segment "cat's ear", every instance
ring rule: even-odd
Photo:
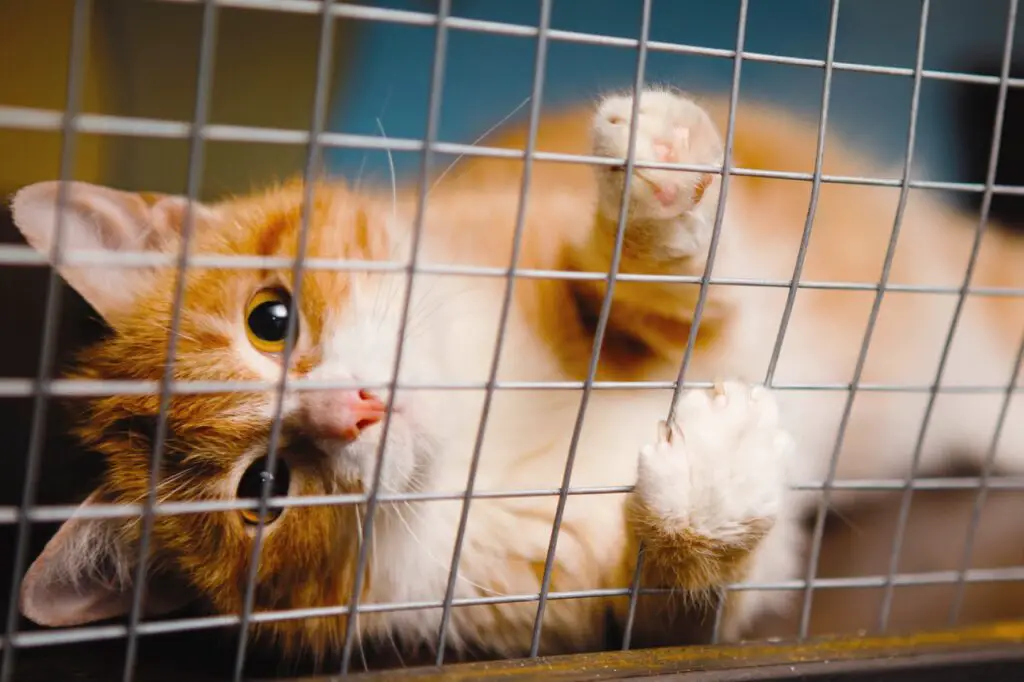
[[[29,568],[21,583],[20,606],[22,614],[37,624],[50,627],[68,627],[122,616],[130,612],[133,595],[132,587],[137,557],[137,548],[124,542],[117,530],[116,520],[84,518],[79,514],[66,521]],[[169,580],[158,578],[147,585],[144,606],[145,615],[159,615],[173,611],[186,605],[190,599],[185,589]],[[78,510],[98,502],[98,495],[94,492]]]
[[[17,192],[11,202],[14,222],[29,244],[51,261],[58,217],[61,222],[60,252],[82,251],[95,252],[145,252],[176,253],[188,203],[183,197],[125,192],[81,182],[68,182],[61,202],[61,182],[50,181],[30,185]],[[62,277],[107,320],[131,309],[138,295],[158,272],[158,267],[141,267],[124,263],[60,265],[58,269]],[[196,222],[212,215],[213,210],[193,202]]]

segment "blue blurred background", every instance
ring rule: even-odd
[[[0,108],[23,108],[51,124],[67,109],[110,117],[106,123],[164,122],[164,135],[101,131],[74,135],[74,178],[126,189],[182,193],[191,170],[200,169],[200,196],[213,200],[303,173],[307,145],[246,139],[238,130],[302,131],[311,124],[321,23],[315,2],[218,2],[208,123],[235,127],[235,139],[206,140],[200,164],[190,164],[190,144],[180,123],[194,118],[204,7],[195,2],[120,0],[86,3],[92,11],[82,55],[69,55],[76,0],[0,0]],[[329,130],[415,139],[423,137],[435,36],[433,27],[345,18],[335,21]],[[533,86],[535,39],[452,29],[449,33],[440,126],[441,141],[470,142],[522,104]],[[922,86],[915,177],[980,182],[987,164],[996,93],[994,85],[970,86],[929,78]],[[830,126],[887,161],[897,163],[904,152],[910,110],[911,77],[836,71],[830,105]],[[1002,53],[1009,0],[931,0],[924,62],[926,69],[995,74]],[[838,61],[906,68],[914,66],[921,0],[843,0],[840,9],[835,55]],[[552,41],[545,69],[544,103],[550,107],[593,98],[603,90],[631,86],[635,75],[636,49]],[[753,52],[816,59],[825,57],[829,0],[749,0],[745,50]],[[10,333],[0,355],[0,377],[31,380],[39,366],[47,270],[0,267],[0,301]],[[653,0],[652,40],[722,49],[735,48],[739,0]],[[61,174],[63,138],[56,126],[25,127],[9,123],[0,128],[0,195]],[[762,98],[814,115],[820,106],[822,69],[747,61],[742,64],[740,107]],[[638,37],[642,0],[553,0],[552,28],[625,38]],[[873,513],[856,522],[844,516],[836,531],[832,575],[851,575],[850,557],[857,558],[865,576],[886,570],[892,531]],[[48,436],[38,503],[63,505],[82,496],[98,462],[79,460],[62,424]],[[671,83],[690,90],[727,90],[733,66],[731,59],[651,52],[646,80]],[[1024,89],[1011,89],[997,179],[1002,184],[1024,186]],[[452,0],[454,16],[537,26],[541,0]],[[210,638],[204,630],[193,643],[146,638],[154,673],[167,678],[180,664],[202,666]],[[388,160],[385,152],[331,149],[325,154],[330,171],[369,182],[388,182]],[[29,397],[6,399],[0,414],[0,440],[10,453],[27,453],[35,402]],[[60,345],[72,348],[99,329],[83,301],[65,295]],[[36,651],[37,679],[82,679],[82,670],[57,672],[51,664],[74,666],[81,658],[43,647],[19,653],[19,671]],[[935,498],[912,514],[922,520],[949,519],[958,506],[965,525],[974,503],[972,496]],[[9,457],[0,484],[0,507],[21,504],[26,459]],[[123,641],[91,642],[79,653],[115,669],[87,677],[103,680],[120,674]],[[856,628],[874,624],[874,613],[855,624],[858,607],[873,609],[870,593],[836,590],[850,600],[831,609]],[[991,215],[1024,229],[1024,198],[1003,194],[993,199]],[[438,0],[376,0],[359,4],[430,15],[437,11]],[[4,202],[0,201],[0,244],[23,243]],[[407,178],[418,170],[418,153],[394,153],[396,171]],[[79,101],[67,102],[69,62],[82,66]],[[13,554],[16,526],[0,526],[0,557]],[[990,600],[1011,611],[1021,603],[1001,584]],[[959,200],[976,209],[982,194],[959,192]],[[233,670],[235,648],[226,646],[224,675]],[[10,584],[11,563],[0,561],[0,582]],[[999,550],[1014,549],[995,534],[988,541]],[[47,537],[33,534],[33,554]],[[50,409],[47,416],[56,423],[64,414]],[[1024,61],[1017,61],[1014,75],[1024,76]],[[1019,518],[1020,510],[1006,508],[1007,518]]]
[[[432,27],[361,21],[342,86],[336,91],[331,129],[379,136],[378,117],[389,137],[421,138],[424,133],[435,32]],[[531,92],[534,64],[535,39],[450,29],[446,54],[440,140],[470,142],[517,107]],[[912,85],[911,77],[835,71],[830,106],[830,124],[891,162],[900,161],[906,144]],[[840,5],[835,60],[875,65],[913,67],[922,3],[906,0],[848,0]],[[1005,0],[933,0],[930,4],[924,68],[965,72],[976,68],[971,60],[987,57],[997,65],[1003,46],[1008,4]],[[636,66],[636,49],[551,41],[546,67],[544,104],[556,105],[591,97],[603,89],[631,86]],[[830,6],[825,0],[750,0],[746,31],[746,51],[819,59],[825,58]],[[715,48],[735,47],[739,1],[655,0],[650,39]],[[961,141],[953,135],[954,85],[927,78],[922,86],[915,178],[961,180]],[[741,68],[741,103],[765,98],[814,114],[820,105],[823,69],[746,61]],[[554,0],[551,28],[636,39],[639,34],[641,0]],[[690,90],[725,90],[729,85],[733,62],[726,58],[651,52],[645,79],[672,83]],[[539,0],[453,0],[453,16],[537,26],[540,6]],[[386,154],[359,150],[331,150],[327,158],[332,171],[350,176],[360,171],[379,180],[387,171]],[[436,12],[437,0],[385,0],[360,4],[424,12]],[[417,172],[418,155],[400,153],[393,158],[399,175]]]

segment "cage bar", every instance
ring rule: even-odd
[[[129,380],[55,380],[50,395],[57,397],[72,396],[153,395],[158,382]],[[236,381],[190,380],[171,383],[173,394],[222,393],[228,391],[246,391],[273,390],[275,384],[261,381]],[[583,381],[496,381],[496,390],[581,390]],[[389,388],[390,384],[379,382],[365,382],[358,387],[350,381],[318,380],[296,380],[288,388],[296,391],[356,388],[377,389]],[[673,390],[679,385],[674,381],[623,381],[608,380],[593,382],[593,390]],[[482,390],[487,388],[486,382],[463,382],[446,384],[409,382],[398,385],[403,390]],[[856,388],[864,392],[927,393],[934,389],[929,385],[895,384],[873,384],[863,383]],[[847,392],[851,385],[847,383],[823,383],[819,384],[774,384],[774,391],[803,391]],[[1004,385],[951,385],[938,388],[939,393],[964,394],[1000,394],[1009,389]],[[31,382],[18,379],[0,383],[0,397],[16,397],[33,396]],[[682,389],[713,388],[711,382],[685,381],[682,385]],[[1022,385],[1009,388],[1015,393],[1024,391]]]
[[[127,638],[128,628],[122,625],[100,625],[17,633],[0,641],[0,647],[8,651],[13,648],[23,648]],[[151,635],[237,626],[240,622],[240,615],[226,615],[171,619],[143,622],[136,628],[138,635]],[[251,623],[345,616],[349,613],[347,605],[253,613]],[[970,569],[965,576],[968,584],[988,584],[1024,581],[1024,567],[996,569]],[[899,574],[896,579],[897,586],[955,585],[960,578],[958,570]],[[815,581],[815,589],[882,588],[888,579],[886,575],[855,577],[819,578]],[[453,607],[537,602],[540,594],[530,594],[459,598],[453,599]],[[443,608],[443,601],[435,601],[368,604],[358,607],[362,613],[380,613]],[[602,589],[549,592],[548,600],[626,597],[630,595],[630,588]],[[761,590],[796,591],[806,587],[806,581],[800,579],[767,583],[742,583],[726,586],[732,590]],[[668,596],[672,590],[668,588],[643,588],[641,594]]]
[[[143,506],[135,504],[96,504],[80,510],[72,505],[38,505],[23,512],[20,508],[11,506],[0,507],[0,525],[12,525],[25,516],[33,523],[45,523],[65,521],[73,516],[84,519],[124,519],[140,517]],[[248,510],[258,510],[259,501],[229,500],[157,503],[152,510],[154,516],[164,516]],[[368,494],[344,493],[336,494],[272,497],[268,498],[268,504],[282,509],[321,506],[364,504],[368,501]],[[868,492],[903,491],[908,483],[903,479],[843,479],[831,483],[828,487],[833,490]],[[916,490],[944,491],[977,490],[985,479],[981,477],[939,478],[918,477],[910,485]],[[379,493],[379,503],[390,503],[436,501],[458,501],[466,498],[465,491],[434,492]],[[497,491],[474,491],[470,499],[497,499],[559,496],[562,488],[535,488]],[[565,491],[567,495],[593,495],[630,493],[633,489],[633,485],[572,487]],[[994,477],[990,476],[985,487],[998,491],[1024,491],[1024,479],[1017,477]],[[800,491],[823,491],[827,485],[822,481],[792,483],[789,489]]]
[[[784,308],[776,341],[769,362],[765,378],[765,385],[772,387],[774,383],[774,378],[798,292],[800,288],[800,280],[813,227],[822,181],[822,171],[832,82],[833,66],[840,8],[839,0],[831,0],[828,32],[826,40],[826,51],[815,153],[814,167],[812,172],[811,193],[805,224],[798,250],[791,283]]]
[[[621,648],[630,648],[639,596],[669,594],[669,589],[642,587],[643,546],[628,588],[552,591],[552,577],[562,519],[569,496],[630,493],[633,486],[571,487],[570,480],[591,393],[595,390],[660,390],[669,392],[668,422],[672,422],[683,390],[712,388],[711,383],[686,381],[709,286],[785,288],[787,297],[764,380],[773,390],[842,392],[847,394],[824,480],[794,482],[792,490],[820,492],[807,562],[801,579],[724,585],[714,626],[713,641],[717,641],[727,591],[775,590],[801,593],[799,641],[808,638],[814,595],[819,590],[881,588],[880,630],[888,628],[896,586],[950,585],[955,590],[949,621],[958,621],[967,585],[1024,581],[1024,568],[970,569],[981,513],[990,490],[1023,491],[1024,479],[995,475],[995,458],[1012,399],[1024,388],[1015,383],[1024,359],[1023,338],[1006,385],[943,385],[945,368],[967,296],[1024,298],[1024,288],[971,286],[994,195],[1024,195],[1024,186],[1000,185],[995,180],[1007,98],[1024,80],[1010,75],[1018,1],[1010,0],[999,76],[923,68],[931,0],[921,0],[913,68],[835,61],[840,0],[831,0],[824,60],[746,51],[747,0],[740,0],[735,47],[729,50],[649,39],[652,0],[643,0],[638,38],[551,29],[552,0],[541,0],[537,26],[451,16],[451,0],[443,1],[437,14],[316,0],[150,0],[202,5],[202,25],[195,109],[190,121],[80,112],[92,2],[75,0],[65,110],[0,105],[0,128],[61,133],[60,178],[71,179],[78,133],[189,141],[186,196],[195,201],[201,185],[205,142],[214,141],[306,146],[305,191],[296,258],[189,254],[194,217],[188,208],[179,254],[89,252],[62,248],[62,210],[58,210],[52,262],[115,267],[172,267],[176,269],[175,301],[167,344],[167,368],[161,381],[81,381],[52,377],[60,300],[56,267],[50,267],[40,365],[34,379],[0,378],[0,398],[31,397],[34,409],[22,504],[0,508],[0,526],[15,526],[17,538],[0,682],[13,680],[16,649],[72,643],[125,639],[124,681],[135,679],[140,637],[191,630],[239,628],[233,679],[243,680],[251,625],[309,618],[346,618],[340,673],[350,673],[360,614],[440,609],[435,664],[445,664],[445,646],[455,608],[537,602],[529,655],[537,658],[549,600],[627,597],[629,604]],[[278,381],[176,381],[172,373],[186,273],[191,268],[290,268],[297,284],[308,271],[405,273],[407,277],[392,380],[372,385],[290,378],[285,370]],[[36,505],[36,493],[49,397],[116,395],[159,395],[158,427],[151,454],[148,494],[142,504],[97,504],[81,511],[70,505]],[[128,623],[18,632],[18,590],[28,557],[31,524],[67,520],[74,514],[83,518],[142,519],[142,534]],[[217,12],[223,8],[315,15],[321,18],[313,112],[308,130],[208,123],[217,33]],[[409,261],[375,262],[307,258],[312,187],[320,152],[326,147],[421,153],[418,202]],[[156,491],[172,395],[273,389],[275,406],[262,489],[258,499],[160,503]],[[425,138],[413,140],[325,131],[335,21],[390,22],[436,29]],[[259,515],[240,614],[143,622],[144,585],[153,523],[160,516],[254,509]],[[367,493],[273,497],[271,479],[280,442],[285,391],[372,388],[390,391],[372,482]],[[624,166],[626,173],[612,260],[607,272],[565,272],[517,267],[534,162]],[[418,262],[433,153],[473,157],[522,160],[523,169],[510,264],[505,268]],[[268,506],[285,508],[351,504],[365,508],[354,584],[347,605],[255,612],[255,588]],[[621,159],[537,151],[548,48],[552,42],[636,50],[633,110],[627,155]],[[526,144],[522,151],[437,140],[450,30],[537,40]],[[415,277],[419,274],[504,278],[505,286],[489,377],[484,382],[398,383]],[[720,166],[636,160],[637,119],[647,59],[651,52],[733,59],[724,160]],[[701,275],[618,274],[626,227],[627,197],[635,168],[709,172],[722,175],[722,187],[704,271]],[[552,279],[607,282],[587,373],[583,381],[499,381],[498,372],[516,279]],[[464,490],[394,493],[382,491],[381,480],[394,399],[398,390],[484,390],[484,402]],[[743,61],[821,69],[823,78],[813,172],[807,173],[733,167],[732,147]],[[495,391],[566,390],[582,392],[560,486],[517,490],[480,490],[476,475]],[[444,594],[440,600],[360,604],[375,516],[383,505],[444,500],[460,502],[461,512]],[[684,355],[675,381],[596,381],[596,373],[617,282],[698,283],[700,290]],[[825,175],[823,159],[834,71],[911,78],[912,90],[904,164],[899,178]],[[536,593],[473,597],[455,597],[470,508],[475,499],[557,497],[540,587]],[[712,276],[731,176],[767,178],[811,183],[811,195],[791,280]],[[822,183],[899,188],[899,200],[878,282],[806,281],[801,278]],[[923,81],[999,86],[986,180],[982,183],[915,180],[911,178]],[[868,291],[875,294],[851,380],[845,383],[776,383],[775,374],[799,290]],[[982,209],[961,286],[907,284],[888,281],[911,189],[982,194]],[[933,382],[926,385],[862,383],[864,368],[883,299],[887,291],[958,297]],[[906,478],[834,480],[854,402],[861,391],[928,395]],[[886,574],[824,578],[817,574],[829,504],[835,491],[895,491],[902,495]],[[924,441],[939,394],[1000,394],[1001,404],[982,472],[976,477],[934,478],[918,476]],[[975,496],[960,564],[956,570],[901,574],[899,560],[915,490],[975,490]],[[27,247],[0,245],[0,267],[46,266],[49,259]],[[285,368],[295,342],[297,315],[290,315],[284,354]],[[297,311],[302,287],[298,286],[288,307]],[[66,204],[66,181],[57,206]]]
[[[54,237],[50,255],[53,264],[48,272],[40,356],[36,379],[32,384],[33,408],[21,505],[21,509],[31,509],[34,505],[40,475],[50,383],[55,367],[59,319],[62,302],[60,279],[57,268],[60,263],[64,234],[63,208],[67,201],[67,184],[74,172],[76,133],[74,122],[83,98],[86,47],[89,41],[89,28],[93,6],[91,0],[76,0],[73,9],[68,61],[68,73],[66,87],[66,111],[61,115],[60,176],[62,183],[58,190]],[[18,521],[8,608],[5,617],[5,635],[8,640],[17,633],[19,613],[19,594],[22,577],[29,557],[30,519],[23,515]],[[11,682],[15,670],[16,645],[4,646],[3,660],[0,664],[0,682]]]
[[[532,177],[533,161],[541,113],[547,53],[547,31],[550,24],[552,0],[541,0],[539,18],[533,83],[523,170],[511,251],[510,262],[506,277],[506,286],[499,315],[498,330],[486,387],[479,425],[473,448],[452,557],[437,641],[436,666],[444,665],[445,644],[470,508],[476,481],[476,477],[492,401],[497,383],[497,377],[509,316],[511,309],[528,203],[528,194]]]
[[[616,280],[622,253],[628,214],[630,188],[633,178],[636,150],[636,141],[641,99],[644,83],[652,0],[643,0],[631,115],[629,127],[623,186],[613,249],[609,268],[607,285],[598,317],[586,378],[582,390],[580,405],[572,433],[558,501],[544,567],[530,650],[530,658],[538,656],[544,614],[550,589],[560,527],[565,508],[572,471],[592,387],[595,378],[611,308]]]
[[[75,117],[75,130],[81,133],[175,139],[188,139],[192,133],[192,124],[184,122],[114,115],[81,113]],[[199,127],[201,135],[208,141],[300,145],[309,145],[309,131],[226,124],[208,124]],[[320,146],[324,148],[346,148],[418,152],[424,149],[423,140],[328,132],[318,135]],[[0,128],[28,130],[61,130],[62,111],[27,107],[0,105]],[[430,146],[433,151],[441,154],[472,157],[522,159],[525,154],[520,150],[489,147],[482,145],[436,141]],[[553,152],[536,151],[533,158],[537,161],[593,165],[624,166],[625,159]],[[821,182],[829,183],[901,188],[903,182],[897,178],[822,174]],[[982,193],[986,190],[983,183],[924,180],[910,180],[910,189],[927,189],[956,192]],[[731,170],[732,175],[776,179],[813,181],[813,173],[735,167]],[[721,167],[698,164],[673,163],[636,160],[635,168],[678,170],[721,174]],[[996,195],[1024,195],[1024,186],[994,184],[991,191]],[[167,257],[152,254],[112,254],[107,257],[115,261],[121,259],[152,258],[159,263]],[[11,264],[28,262],[46,263],[44,258],[31,254],[27,253]],[[18,252],[24,250],[9,246],[0,250],[0,254]],[[833,70],[838,70],[838,63],[833,63]]]
[[[405,333],[411,307],[413,285],[419,258],[419,250],[425,219],[426,206],[430,185],[429,180],[430,162],[438,132],[444,79],[447,36],[447,20],[450,14],[451,0],[440,0],[436,17],[436,33],[425,136],[420,168],[419,189],[407,278],[396,345],[394,367],[380,439],[369,497],[367,502],[354,583],[349,604],[349,616],[346,624],[344,648],[341,665],[341,675],[347,674],[350,668],[352,649],[357,629],[358,603],[364,579],[383,469],[383,464],[396,393],[406,337]]]
[[[807,587],[803,596],[799,633],[800,639],[806,639],[810,623],[814,585],[824,532],[824,519],[831,497],[831,485],[834,481],[841,452],[852,409],[866,361],[876,323],[879,315],[898,241],[903,215],[910,189],[909,185],[917,127],[917,116],[922,81],[920,75],[923,65],[930,0],[921,0],[921,9],[917,40],[916,70],[911,97],[910,116],[901,189],[890,239],[884,260],[878,288],[868,319],[860,351],[856,363],[853,378],[842,414],[826,477],[826,484],[818,507],[807,568]]]
[[[316,80],[310,125],[309,144],[303,177],[303,198],[297,247],[292,269],[292,281],[296,283],[288,305],[289,314],[281,363],[281,374],[275,393],[275,401],[266,458],[257,510],[257,523],[247,571],[234,670],[234,681],[239,682],[243,679],[249,635],[249,627],[253,614],[256,584],[265,528],[265,517],[272,486],[283,426],[283,410],[288,381],[288,367],[295,347],[306,255],[309,239],[314,190],[320,155],[318,139],[325,126],[329,99],[329,79],[332,73],[331,62],[335,20],[330,12],[334,0],[322,2],[316,72]]]
[[[825,60],[691,45],[660,41],[645,40],[650,52],[666,52],[732,59],[740,51],[744,60],[814,68],[825,68]],[[838,61],[833,64],[834,70],[915,78],[918,70],[922,78],[967,83],[999,85],[1000,77],[935,69],[920,69]],[[335,16],[355,20],[424,26],[433,26],[439,23],[438,15],[428,12],[420,12],[350,4],[336,4],[332,10]],[[539,31],[538,27],[511,23],[449,16],[444,22],[451,29],[528,38],[536,37]],[[247,9],[306,14],[318,14],[321,10],[319,0],[215,0],[219,6]],[[640,44],[638,39],[564,30],[548,29],[548,40],[634,49]],[[1011,88],[1024,87],[1024,78],[1010,78],[1008,83]],[[150,0],[169,3],[194,4],[206,0]]]
[[[936,389],[942,382],[952,345],[967,297],[967,291],[974,272],[987,226],[992,197],[991,189],[987,189],[983,195],[979,219],[963,280],[963,290],[958,297],[941,353],[933,385]],[[986,174],[986,187],[994,184],[1002,135],[1008,88],[1007,81],[1011,65],[1018,0],[1010,0],[1008,12],[1001,67],[1001,80],[998,92],[995,118]],[[889,570],[890,578],[898,572],[899,559],[908,520],[914,489],[908,485],[903,491],[896,528],[892,543]],[[913,453],[907,478],[912,481],[918,474],[925,439],[938,394],[937,390],[932,390],[929,394]],[[883,599],[879,617],[879,627],[883,633],[887,630],[894,596],[894,585],[887,581],[883,594]],[[1017,380],[1015,373],[1009,380],[1011,385]],[[924,62],[921,55],[919,63]]]
[[[700,279],[700,289],[682,360],[668,408],[666,423],[670,425],[675,422],[675,412],[684,389],[686,372],[689,368],[706,300],[723,223],[732,168],[732,159],[736,112],[738,105],[739,89],[747,20],[748,0],[740,0],[737,21],[736,48],[734,55],[727,124],[725,133],[723,162],[721,170],[721,189],[704,270]],[[628,649],[634,624],[644,558],[644,552],[642,544],[637,557],[637,565],[631,588],[629,610],[623,638],[623,648]],[[713,639],[717,639],[718,626],[724,606],[723,598],[716,609]]]
[[[188,202],[183,219],[170,323],[167,340],[165,366],[159,389],[159,406],[149,468],[148,489],[142,512],[142,527],[136,568],[133,577],[132,604],[129,617],[128,637],[123,674],[124,682],[133,680],[137,648],[137,631],[142,615],[149,550],[155,517],[152,510],[156,502],[163,453],[166,443],[168,427],[168,415],[172,397],[171,386],[183,305],[190,252],[196,222],[194,204],[198,200],[203,169],[205,140],[196,132],[207,119],[212,87],[217,25],[217,5],[211,0],[206,0],[203,13],[194,119],[189,144],[189,156],[186,183],[186,195]]]

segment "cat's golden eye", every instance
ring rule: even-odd
[[[280,353],[284,351],[291,302],[291,298],[287,291],[279,288],[271,288],[258,291],[250,300],[246,308],[246,330],[249,341],[258,350],[265,353]],[[296,329],[296,339],[298,334],[298,329]]]
[[[236,496],[239,500],[259,500],[262,488],[263,479],[266,474],[267,457],[260,457],[251,463],[245,471],[239,481]],[[290,472],[286,462],[279,457],[275,460],[275,468],[268,498],[286,496],[290,488]],[[241,518],[246,524],[255,525],[259,523],[259,509],[244,509],[239,511]],[[281,516],[283,509],[268,504],[264,524],[271,524]]]

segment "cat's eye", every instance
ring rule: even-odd
[[[262,488],[264,477],[268,475],[266,470],[267,462],[266,457],[260,457],[252,462],[245,471],[239,481],[236,497],[240,500],[259,500]],[[286,462],[279,458],[276,460],[268,498],[286,496],[290,488],[290,472]],[[259,509],[244,509],[239,511],[241,518],[246,524],[255,525],[259,523]],[[283,512],[282,508],[268,504],[264,520],[264,524],[270,524],[277,520]]]
[[[291,303],[291,298],[287,291],[279,288],[271,288],[258,291],[250,300],[246,308],[245,317],[247,335],[251,344],[258,350],[265,353],[280,353],[284,351]]]

